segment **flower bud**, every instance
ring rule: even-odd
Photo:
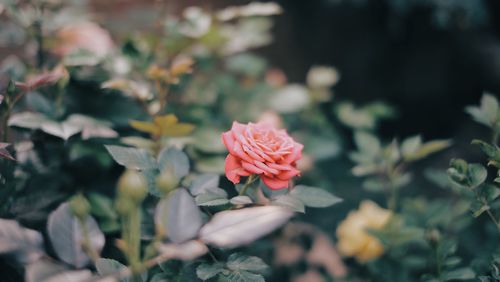
[[[123,216],[125,216],[129,214],[134,211],[135,207],[136,208],[134,203],[131,199],[122,197],[120,197],[116,200],[115,204],[115,208],[118,213]]]
[[[170,169],[165,169],[156,179],[156,185],[158,190],[165,194],[169,193],[169,192],[178,187],[179,183],[179,181],[174,172]]]
[[[143,176],[137,171],[133,170],[127,170],[122,175],[119,180],[118,185],[118,189],[119,197],[129,199],[135,204],[140,204],[144,200],[146,196],[148,191],[147,187],[147,183]]]
[[[88,201],[82,194],[78,194],[71,198],[70,203],[70,207],[72,212],[76,217],[81,218],[86,218],[90,211],[90,205]]]

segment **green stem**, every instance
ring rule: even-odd
[[[500,125],[495,125],[493,126],[492,137],[492,142],[495,146],[496,144],[497,146],[499,137],[500,129]]]
[[[250,186],[253,182],[258,179],[258,175],[253,174],[248,177],[246,182],[241,190],[239,194],[239,196],[245,195]]]
[[[83,249],[91,259],[95,265],[97,261],[100,257],[98,253],[93,247],[89,236],[88,227],[84,218],[78,217],[78,220],[80,225],[82,229],[83,240],[82,245]]]

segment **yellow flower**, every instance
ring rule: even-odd
[[[359,262],[363,263],[376,258],[382,255],[384,251],[384,247],[378,239],[367,232],[367,229],[380,229],[388,222],[392,215],[391,211],[381,208],[374,202],[365,200],[360,205],[358,210],[350,212],[346,219],[338,226],[337,231],[338,243],[337,245],[340,253],[345,256],[354,256]]]

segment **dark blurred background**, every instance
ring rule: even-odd
[[[341,80],[335,89],[336,101],[346,99],[362,104],[376,100],[383,100],[398,107],[400,118],[382,127],[382,133],[387,136],[404,136],[420,132],[427,138],[459,136],[469,126],[463,110],[466,105],[477,103],[484,90],[495,94],[500,92],[500,2],[496,0],[318,0],[311,1],[297,0],[278,0],[285,12],[277,17],[274,31],[275,39],[273,44],[257,51],[269,58],[273,65],[283,69],[291,81],[298,82],[304,81],[307,70],[313,65],[333,65],[341,71]],[[159,1],[118,0],[110,1],[93,0],[92,5],[100,20],[109,28],[128,31],[132,24],[135,29],[148,28],[150,16],[156,13]],[[180,1],[166,1],[167,13],[178,14],[187,6],[196,5],[214,9],[251,2],[242,0]]]

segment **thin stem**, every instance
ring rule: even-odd
[[[498,231],[500,232],[500,223],[493,214],[489,208],[485,211],[496,226]],[[483,204],[484,205],[488,205],[488,203],[485,199],[481,197],[477,191],[478,190],[474,190],[476,198],[476,200]]]
[[[78,217],[78,220],[80,225],[82,229],[83,240],[82,245],[83,249],[91,259],[95,265],[97,261],[100,257],[97,251],[93,248],[89,235],[88,227],[84,218]]]
[[[500,125],[495,125],[493,126],[492,135],[492,142],[495,146],[496,144],[497,146],[499,137],[500,129]]]
[[[258,175],[253,174],[248,177],[246,182],[241,190],[239,194],[239,196],[245,195],[250,186],[253,182],[258,179]]]

